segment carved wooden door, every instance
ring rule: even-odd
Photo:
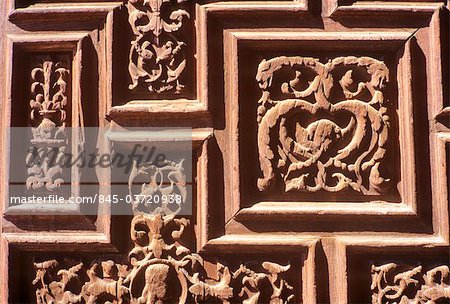
[[[68,0],[5,0],[0,3],[1,20],[0,60],[1,132],[1,208],[0,303],[434,303],[450,303],[449,264],[449,163],[450,159],[449,38],[447,1],[355,1],[351,0],[243,1],[139,0],[118,1]],[[143,145],[163,147],[169,152],[160,166],[128,160],[130,167],[126,177],[117,179],[111,167],[95,162],[90,176],[81,166],[64,167],[44,157],[36,164],[34,156],[53,151],[55,157],[95,150],[102,156],[120,152],[127,157]],[[50,205],[58,193],[63,193],[62,202],[86,196],[96,200],[87,213],[82,204]],[[150,195],[175,199],[175,209],[161,201],[147,211],[139,208]],[[182,157],[169,148],[174,142],[185,147]],[[117,212],[115,200],[121,200],[128,212]],[[34,200],[49,197],[43,204]]]

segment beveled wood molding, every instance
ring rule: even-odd
[[[53,5],[51,10],[47,10],[48,6],[37,4],[31,7],[12,10],[8,18],[20,27],[30,18],[44,19],[38,23],[44,28],[52,22],[57,20],[62,21],[68,18],[78,18],[83,15],[83,20],[91,20],[96,24],[101,24],[102,30],[95,27],[90,29],[82,26],[78,29],[70,32],[46,31],[40,31],[36,34],[21,30],[17,30],[5,36],[5,48],[11,58],[17,57],[18,53],[27,54],[50,52],[60,52],[70,56],[71,107],[73,107],[71,120],[74,126],[83,126],[79,116],[85,109],[86,105],[83,100],[86,96],[85,79],[88,71],[105,79],[99,83],[99,90],[103,90],[98,97],[100,116],[105,113],[111,103],[111,82],[111,65],[107,64],[111,51],[112,42],[110,38],[112,34],[112,13],[123,3],[116,3],[88,4],[82,6],[72,5]],[[8,220],[4,220],[2,230],[5,236],[12,244],[17,243],[26,250],[40,248],[36,244],[45,243],[52,238],[56,240],[60,239],[60,246],[53,241],[48,241],[48,248],[75,248],[71,245],[77,237],[71,233],[59,235],[60,231],[50,234],[43,232],[38,232],[34,235],[27,235],[28,222],[35,222],[35,229],[45,229],[49,217],[45,215],[30,215],[28,210],[23,208],[18,210],[6,209],[2,203],[2,212]],[[75,228],[67,224],[77,219],[79,227],[85,230],[87,236],[76,246],[80,251],[89,250],[91,244],[97,244],[106,251],[117,251],[110,239],[110,216],[99,216],[95,221],[81,214],[79,210],[74,210],[71,214],[52,220],[51,225],[67,231]],[[6,66],[6,77],[8,85],[6,94],[7,98],[2,111],[2,123],[10,125],[10,118],[11,102],[14,96],[11,90],[14,68],[10,61]],[[100,53],[98,60],[104,60],[106,64],[85,66],[88,61],[91,65],[93,57],[92,48],[97,49]],[[106,124],[100,117],[99,126]],[[100,213],[107,213],[103,205]],[[2,149],[8,149],[4,140]],[[7,193],[2,185],[2,194]]]
[[[79,4],[71,3],[53,3],[50,5],[43,3],[39,3],[23,8],[14,8],[12,3],[13,7],[8,15],[8,19],[12,22],[24,22],[31,19],[59,20],[67,18],[96,19],[105,17],[114,10],[122,6],[123,2],[115,1],[116,2],[86,3]]]
[[[353,16],[358,15],[360,16],[369,15],[376,11],[379,14],[392,14],[404,15],[412,13],[420,15],[429,15],[444,7],[444,1],[437,0],[435,1],[428,1],[414,0],[407,2],[375,1],[359,1],[355,0],[350,3],[345,3],[341,0],[327,0],[322,2],[322,16],[334,18],[344,16]]]

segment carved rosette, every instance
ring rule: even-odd
[[[401,272],[394,270],[399,266],[393,262],[379,266],[372,265],[372,283],[371,287],[372,293],[372,304],[395,303],[410,304],[419,304],[424,303],[428,304],[441,303],[445,300],[450,301],[449,267],[445,265],[439,266],[429,270],[424,274],[422,266],[418,266],[412,269]]]
[[[31,84],[30,117],[30,123],[32,131],[31,148],[27,154],[26,161],[28,168],[28,177],[26,181],[27,189],[54,191],[65,181],[61,178],[63,169],[61,160],[64,156],[67,144],[66,131],[66,109],[68,101],[67,92],[67,80],[70,73],[68,67],[68,60],[64,58],[60,58],[53,60],[48,57],[37,57],[37,67],[32,69],[31,74],[32,84]]]
[[[278,174],[283,179],[285,192],[296,191],[315,192],[321,190],[336,192],[349,188],[365,194],[377,194],[382,192],[389,180],[380,174],[380,165],[385,156],[388,139],[389,120],[382,90],[388,80],[389,72],[384,62],[368,57],[336,57],[323,65],[318,59],[306,57],[278,57],[260,62],[256,78],[262,91],[257,114],[259,159],[262,176],[258,181],[258,188],[262,191],[268,190],[274,184]],[[295,75],[293,79],[278,86],[277,78],[287,72]],[[286,96],[289,98],[278,100],[272,96]]]
[[[133,203],[134,216],[131,222],[130,237],[134,245],[128,254],[129,262],[125,264],[117,264],[110,260],[104,261],[93,261],[88,269],[81,262],[67,261],[63,263],[53,260],[35,263],[36,277],[33,282],[36,287],[36,299],[37,303],[164,303],[209,303],[213,302],[228,303],[234,302],[247,303],[257,303],[263,299],[269,299],[270,303],[291,303],[294,299],[293,288],[285,279],[286,272],[290,269],[290,265],[284,266],[268,261],[262,263],[261,267],[262,271],[256,271],[243,264],[233,273],[228,267],[218,263],[216,273],[211,276],[207,274],[202,257],[183,245],[183,237],[186,229],[189,225],[189,219],[177,216],[182,208],[177,208],[173,211],[166,205],[159,206],[151,213],[141,211],[136,205],[144,203],[138,200]],[[149,177],[149,182],[142,185],[142,193],[147,194],[161,191],[169,195],[173,193],[182,193],[185,181],[183,161],[177,163],[168,161],[166,166],[156,168],[149,164],[135,165],[130,175],[129,184],[133,184],[137,176],[142,174]],[[169,180],[173,183],[171,189],[154,181],[160,175],[170,176]],[[73,286],[82,286],[78,290]]]
[[[173,8],[186,0],[170,1],[172,0],[129,0],[127,4],[129,15],[128,19],[134,35],[134,40],[132,41],[129,56],[129,72],[132,82],[129,86],[129,89],[134,89],[141,83],[145,85],[150,92],[160,93],[163,92],[173,92],[180,93],[185,86],[180,82],[180,77],[186,66],[186,56],[185,52],[186,44],[179,35],[179,31],[182,27],[185,18],[190,18],[189,13],[184,9],[179,9]]]

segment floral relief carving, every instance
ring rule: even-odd
[[[35,263],[36,277],[32,284],[37,285],[36,296],[37,303],[97,303],[109,299],[110,303],[200,303],[215,299],[223,303],[231,303],[234,298],[243,303],[257,303],[262,294],[269,298],[271,303],[291,303],[294,298],[292,288],[283,277],[285,273],[291,267],[269,262],[262,263],[264,272],[256,272],[242,265],[233,273],[229,268],[219,263],[217,265],[217,278],[210,278],[203,267],[204,261],[198,254],[193,253],[180,243],[180,238],[189,222],[186,218],[177,219],[174,214],[166,215],[160,214],[139,214],[132,219],[131,238],[135,244],[129,255],[129,265],[117,264],[110,260],[101,262],[94,261],[89,268],[84,267],[82,262],[66,269],[55,260]],[[70,287],[82,284],[81,291],[77,292]],[[167,232],[170,237],[164,239]],[[78,284],[69,284],[73,280]]]
[[[89,267],[85,267],[83,263],[69,260],[63,263],[53,260],[35,263],[36,277],[33,282],[36,287],[36,303],[105,303],[170,303],[208,303],[212,301],[224,303],[240,302],[245,303],[257,303],[262,295],[270,299],[270,303],[291,303],[293,299],[293,287],[286,282],[285,275],[290,267],[267,261],[262,263],[263,272],[257,272],[242,264],[234,273],[225,265],[217,262],[216,273],[212,275],[206,272],[204,259],[198,254],[194,253],[184,245],[184,234],[190,223],[189,219],[179,216],[181,207],[173,211],[163,204],[151,213],[142,211],[135,206],[142,201],[134,201],[133,206],[134,216],[131,222],[130,235],[133,245],[128,255],[128,264],[119,264],[111,260],[103,261],[93,261]],[[184,161],[177,162],[167,162],[167,166],[157,169],[148,164],[135,165],[130,175],[130,185],[135,182],[136,176],[143,174],[149,177],[150,182],[142,184],[143,192],[148,191],[150,186],[152,191],[165,191],[167,195],[183,192],[184,183],[186,179],[182,165]],[[166,172],[173,184],[170,189],[154,182],[157,175]],[[82,286],[78,291],[72,286]]]
[[[172,0],[129,0],[127,4],[129,15],[128,19],[134,35],[129,54],[129,72],[131,79],[131,83],[128,89],[134,89],[142,82],[150,92],[160,93],[169,91],[178,93],[181,92],[184,86],[181,82],[180,78],[186,66],[186,57],[185,53],[186,43],[179,37],[178,33],[184,23],[185,18],[190,18],[190,14],[184,9],[175,9],[174,7],[187,0],[177,0],[175,5]]]
[[[285,192],[296,191],[315,192],[321,190],[336,192],[346,189],[351,189],[364,194],[377,194],[385,190],[389,180],[379,169],[385,155],[389,134],[389,122],[383,89],[389,78],[389,70],[383,62],[369,57],[339,57],[322,64],[318,59],[307,57],[283,57],[262,61],[259,66],[256,79],[262,92],[257,112],[259,161],[262,175],[258,180],[258,188],[263,192],[274,185],[278,175],[283,179]],[[296,76],[290,81],[277,85],[277,77],[286,71]],[[279,98],[280,94],[287,97]]]
[[[178,214],[186,201],[187,197],[186,178],[183,167],[184,159],[177,163],[167,160],[165,160],[162,166],[158,166],[150,162],[146,162],[139,164],[133,162],[133,168],[128,179],[129,191],[130,196],[134,198],[132,204],[133,212],[137,213],[140,209],[149,212],[162,212],[166,214],[174,213]],[[144,176],[148,179],[148,183],[143,183],[138,194],[134,195],[132,187],[135,182],[135,179],[140,176]],[[162,200],[160,205],[148,202],[146,198],[151,197],[156,194],[161,194],[161,196],[168,199]],[[176,209],[170,209],[171,205],[176,206]],[[153,210],[150,207],[157,206]]]
[[[417,304],[421,303],[434,304],[446,299],[450,301],[449,267],[445,265],[439,266],[429,270],[424,274],[423,267],[419,266],[403,272],[394,270],[399,266],[393,262],[379,266],[372,265],[372,283],[371,287],[372,293],[372,304],[388,303]]]
[[[65,181],[61,178],[62,170],[60,159],[63,157],[67,146],[66,129],[66,122],[67,118],[66,109],[68,101],[67,90],[68,85],[67,80],[70,73],[68,67],[68,60],[62,59],[53,61],[50,57],[38,57],[38,66],[32,69],[31,74],[32,83],[31,88],[32,97],[30,101],[30,122],[32,133],[31,145],[33,145],[26,157],[26,161],[28,168],[28,176],[26,183],[28,189],[44,189],[52,191],[58,188]],[[46,157],[40,157],[36,163],[35,158],[36,155],[41,155]]]

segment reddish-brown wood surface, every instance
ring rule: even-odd
[[[60,0],[6,0],[0,2],[0,76],[1,124],[0,205],[2,212],[0,250],[0,303],[421,303],[448,303],[450,299],[449,197],[450,185],[449,16],[447,1],[363,1],[341,0],[249,1],[133,0],[126,1]],[[93,127],[109,129],[108,137],[95,143],[101,153],[110,153],[112,144],[126,148],[137,142],[167,142],[192,140],[192,177],[184,175],[184,162],[175,161],[157,173],[168,170],[174,191],[183,192],[192,185],[192,215],[182,215],[162,208],[155,214],[137,212],[134,206],[130,215],[111,215],[110,204],[99,205],[98,216],[88,216],[77,210],[64,215],[45,215],[9,206],[13,148],[8,133],[9,127],[33,127],[33,140],[42,146],[50,145],[41,131]],[[65,182],[39,167],[48,180],[31,172],[25,184],[32,191],[51,191]],[[150,137],[124,131],[133,127],[176,127],[193,129],[188,139],[183,132]],[[97,195],[117,194],[109,169],[96,169]],[[81,196],[80,173],[73,169],[70,191]],[[134,175],[127,181],[133,186]]]

